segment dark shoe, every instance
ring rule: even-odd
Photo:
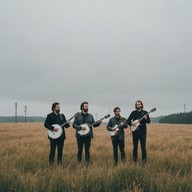
[[[118,165],[118,161],[114,161],[113,165],[116,166]]]
[[[57,164],[60,166],[62,166],[62,162],[60,161],[59,160]]]
[[[123,163],[127,163],[126,162],[125,158],[121,158],[121,162]]]

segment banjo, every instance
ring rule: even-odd
[[[76,115],[72,116],[71,118],[61,125],[57,124],[54,124],[52,125],[53,127],[59,129],[56,131],[52,130],[48,130],[48,136],[52,139],[56,139],[60,137],[62,135],[63,131],[62,127],[63,127],[68,123],[66,122],[72,120],[75,116]]]
[[[156,110],[156,108],[154,108],[148,112],[147,113],[142,116],[144,117],[142,117],[138,119],[133,121],[132,119],[132,125],[130,127],[131,132],[134,132],[138,130],[139,128],[140,123],[144,118],[145,115],[147,115],[152,112],[155,112]]]
[[[90,127],[94,126],[96,124],[100,121],[101,121],[110,117],[110,114],[109,114],[105,116],[99,120],[89,125],[85,123],[86,124],[79,125],[83,128],[85,128],[85,130],[79,130],[78,133],[80,136],[86,136],[90,134]]]
[[[118,126],[117,124],[112,128],[116,128],[115,131],[109,131],[110,136],[116,136],[119,132],[120,131],[119,127],[125,123],[127,121],[123,122],[121,122]]]

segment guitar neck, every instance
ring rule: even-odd
[[[138,120],[141,121],[144,117],[145,115],[147,115],[152,112],[156,111],[156,108],[154,108],[148,112],[147,113],[143,115],[143,117],[142,117]]]
[[[143,120],[145,115],[147,115],[152,111],[147,112],[147,113],[143,115],[144,116],[140,118],[139,121]]]
[[[66,125],[68,121],[72,120],[75,116],[76,115],[73,116],[60,126],[62,127]]]

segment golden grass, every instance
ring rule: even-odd
[[[158,124],[152,124],[148,125],[147,145],[147,152],[148,160],[145,166],[140,163],[134,164],[132,160],[132,140],[129,129],[126,130],[125,148],[127,160],[125,164],[121,163],[116,167],[113,167],[113,157],[111,140],[105,127],[103,126],[94,129],[94,139],[92,140],[91,153],[92,163],[87,167],[84,160],[80,165],[76,160],[77,146],[75,136],[75,130],[71,128],[66,129],[67,140],[65,141],[63,161],[63,165],[50,168],[48,163],[49,147],[49,141],[47,138],[47,130],[43,127],[43,123],[0,123],[0,191],[40,191],[107,191],[131,191],[135,192],[152,191],[175,191],[192,191],[192,125],[180,125]],[[141,158],[141,152],[139,147],[139,161]]]

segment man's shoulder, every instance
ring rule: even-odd
[[[134,110],[130,113],[133,114],[139,112],[136,110]]]
[[[109,121],[113,121],[115,118],[115,116],[114,116],[110,118]]]
[[[125,117],[121,117],[121,118],[124,122],[126,119]]]
[[[89,113],[86,114],[90,117],[93,117],[93,115]]]
[[[52,112],[48,114],[47,113],[47,117],[53,116],[55,114]]]

